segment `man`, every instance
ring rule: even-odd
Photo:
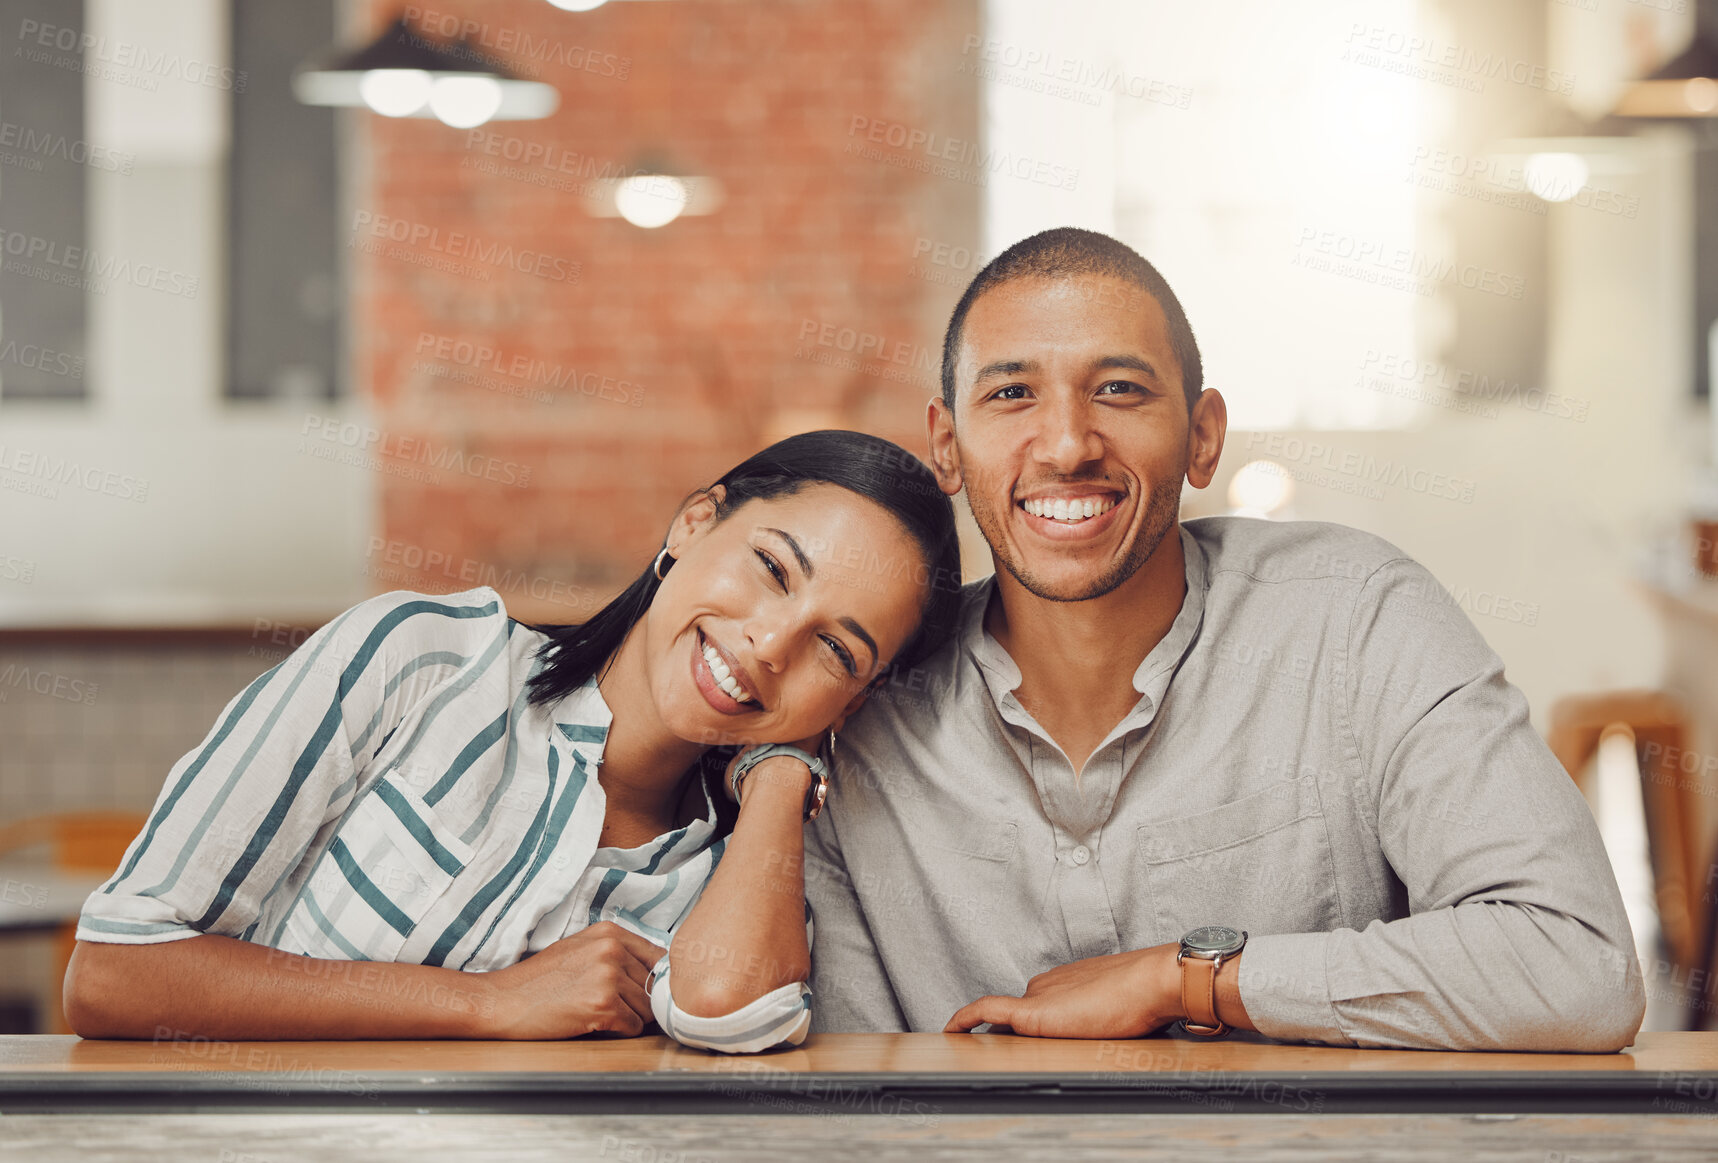
[[[808,836],[807,895],[815,916],[813,1031],[1010,1029],[1025,1036],[1141,1037],[1178,1021],[1193,1035],[1248,1028],[1275,1039],[1361,1046],[1610,1051],[1631,1043],[1645,1011],[1632,937],[1597,829],[1581,796],[1533,730],[1525,701],[1476,630],[1425,569],[1379,538],[1336,525],[1215,518],[1178,523],[1180,486],[1211,483],[1227,429],[1222,396],[1203,387],[1199,352],[1180,304],[1155,268],[1104,234],[1061,228],[1018,242],[978,274],[956,308],[945,339],[942,396],[928,404],[931,461],[946,494],[963,490],[993,554],[995,575],[965,587],[961,623],[951,646],[875,694],[840,735],[830,806]]]

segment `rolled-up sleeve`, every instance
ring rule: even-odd
[[[295,868],[323,828],[335,826],[362,775],[390,733],[439,676],[465,660],[454,647],[473,640],[482,619],[505,616],[493,591],[483,586],[462,595],[436,597],[400,590],[363,601],[316,630],[285,660],[250,683],[227,704],[202,743],[173,765],[145,825],[127,849],[114,875],[85,900],[75,936],[83,941],[146,944],[212,934],[252,940],[265,900]],[[466,622],[472,628],[453,635],[425,623]],[[393,632],[412,617],[421,621],[404,634]]]
[[[1241,956],[1241,999],[1258,1030],[1273,1038],[1357,1046],[1611,1052],[1631,1043],[1644,1016],[1645,996],[1630,929],[1602,840],[1585,801],[1531,724],[1525,697],[1505,679],[1501,662],[1428,571],[1406,558],[1381,565],[1359,589],[1349,621],[1342,663],[1341,733],[1354,747],[1362,774],[1356,793],[1373,797],[1379,847],[1406,891],[1410,916],[1353,929],[1256,937]]]
[[[729,1013],[711,1016],[691,1015],[680,1008],[673,999],[670,983],[672,944],[653,968],[648,986],[653,1016],[664,1033],[686,1046],[730,1054],[749,1053],[803,1043],[811,1025],[810,988],[804,981],[786,984]],[[806,926],[808,947],[813,937],[813,924],[808,910]]]

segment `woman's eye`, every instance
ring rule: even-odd
[[[826,637],[824,641],[829,644],[836,655],[850,675],[856,675],[855,665],[851,655],[838,640]]]
[[[785,592],[786,588],[785,575],[773,558],[763,551],[754,549],[755,554],[764,564],[774,578],[782,587]]]

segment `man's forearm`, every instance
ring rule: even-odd
[[[230,1040],[432,1039],[486,1037],[497,1004],[487,975],[416,964],[315,959],[232,938],[207,934],[176,941],[145,945],[77,943],[63,989],[68,1021],[80,1036],[100,1038],[200,1037]]]

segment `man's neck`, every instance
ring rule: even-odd
[[[1078,775],[1094,748],[1140,699],[1131,682],[1141,662],[1170,630],[1186,598],[1185,557],[1178,524],[1171,527],[1147,563],[1119,587],[1100,597],[1074,602],[1057,602],[1033,595],[1006,569],[997,570],[995,591],[985,612],[985,627],[1019,667],[1023,679],[1015,695],[1065,752]]]

